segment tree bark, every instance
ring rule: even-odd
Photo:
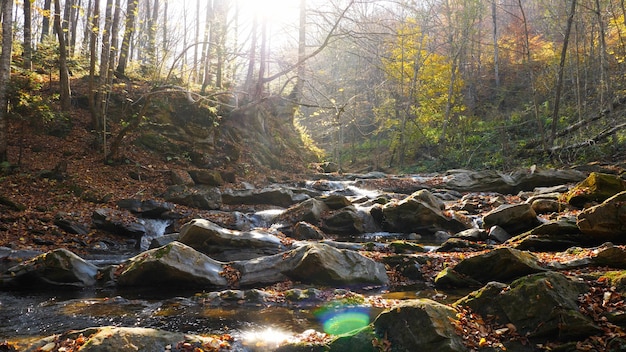
[[[0,56],[0,163],[8,162],[8,135],[7,131],[8,125],[7,121],[8,117],[8,104],[7,89],[10,79],[11,62],[13,38],[12,32],[13,28],[12,16],[13,8],[13,0],[2,0],[2,12],[3,16],[2,25],[2,52]]]
[[[128,63],[129,55],[129,51],[130,45],[135,29],[135,21],[137,14],[138,4],[138,0],[128,0],[127,4],[124,34],[120,52],[119,62],[116,70],[118,74],[123,75],[127,74],[125,71]]]
[[[61,25],[60,0],[54,0],[55,6],[54,24],[58,39],[59,45],[59,66],[60,74],[59,78],[60,90],[60,98],[61,110],[65,112],[69,112],[71,108],[71,94],[69,77],[69,73],[67,65],[67,54],[66,37]]]
[[[303,60],[306,56],[306,13],[307,15],[306,6],[306,0],[300,0],[299,19],[299,28],[298,51],[298,60],[303,62],[298,68],[297,73],[297,79],[296,84],[293,91],[293,99],[296,101],[300,101],[302,98],[302,93],[305,81],[306,65]]]
[[[25,0],[23,5],[24,19],[24,37],[23,60],[23,67],[27,70],[32,70],[32,4],[31,0]]]
[[[89,44],[90,58],[89,91],[88,99],[92,118],[92,127],[98,137],[102,127],[98,105],[97,98],[96,73],[97,51],[98,34],[100,29],[99,18],[99,14],[100,0],[93,0],[93,6],[92,15],[90,18],[90,40]],[[101,138],[97,137],[96,141],[97,145],[101,143]]]
[[[570,34],[576,7],[576,0],[571,0],[570,12],[569,13],[567,23],[559,65],[557,77],[557,83],[555,91],[555,99],[552,117],[551,133],[550,142],[550,146],[554,145],[556,137],[557,127],[559,119],[559,114],[561,94],[563,85],[563,74]]]
[[[51,1],[53,0],[45,0],[44,2],[43,13],[44,13],[42,21],[42,28],[40,42],[43,42],[45,39],[49,34],[50,27],[51,7]]]

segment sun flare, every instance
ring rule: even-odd
[[[295,0],[238,0],[242,12],[248,13],[250,15],[257,15],[263,18],[266,18],[273,22],[285,23],[297,21],[299,14],[299,1]]]

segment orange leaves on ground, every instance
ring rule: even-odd
[[[230,287],[238,287],[239,285],[239,281],[241,277],[241,272],[237,269],[229,265],[224,265],[223,270],[218,274],[223,277],[227,280],[229,288]]]

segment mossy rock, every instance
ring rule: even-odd
[[[421,253],[425,252],[423,245],[416,243],[404,241],[394,241],[390,243],[389,242],[389,247],[396,253]]]
[[[587,292],[588,288],[586,284],[571,280],[562,274],[554,272],[546,272],[523,277],[516,280],[507,287],[501,284],[491,283],[456,302],[455,305],[467,306],[482,316],[494,316],[498,324],[512,323],[521,335],[525,335],[532,339],[541,340],[547,338],[563,341],[570,341],[590,336],[599,332],[600,328],[589,318],[581,314],[578,309],[578,298],[580,294]]]
[[[596,202],[599,203],[621,192],[626,190],[626,182],[618,176],[607,174],[592,172],[586,179],[579,183],[565,195],[565,201],[571,205],[582,209],[587,204]]]

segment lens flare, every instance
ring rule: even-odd
[[[330,309],[322,309],[315,313],[316,315],[323,325],[325,333],[333,335],[339,335],[347,333],[354,330],[361,329],[369,325],[370,319],[367,308],[359,307],[351,307],[353,308]]]

